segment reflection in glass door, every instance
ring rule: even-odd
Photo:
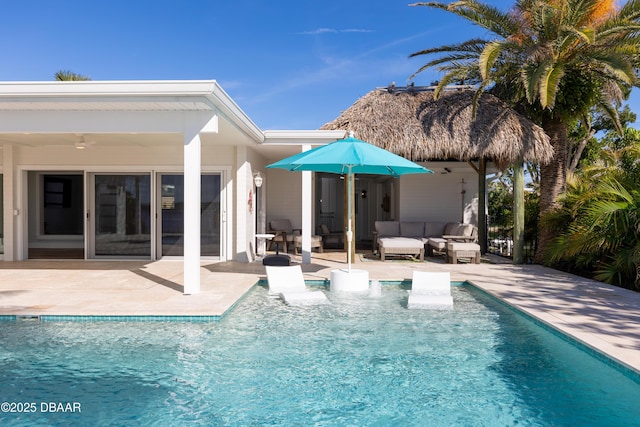
[[[150,175],[119,175],[102,175],[95,174],[95,256],[132,256],[149,258],[151,254],[151,221],[150,208],[151,204]]]
[[[161,256],[184,256],[184,179],[183,175],[162,174],[161,179],[161,195],[160,199],[161,209]],[[221,178],[219,174],[210,174],[201,176],[201,256],[220,256],[220,204]]]

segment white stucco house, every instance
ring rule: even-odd
[[[174,256],[184,261],[185,294],[197,293],[200,288],[200,264],[202,260],[249,260],[256,247],[255,233],[263,232],[271,219],[287,218],[310,237],[320,223],[328,223],[332,229],[342,229],[342,199],[339,177],[265,169],[266,165],[290,155],[344,137],[344,130],[261,130],[224,91],[216,81],[85,81],[81,82],[0,82],[0,232],[0,262],[42,258],[119,259],[156,260]],[[424,165],[437,173],[429,176],[408,176],[398,179],[383,177],[363,177],[355,184],[358,197],[356,230],[365,241],[376,219],[423,220],[477,220],[477,174],[468,164],[453,161]],[[303,263],[310,260],[310,240],[303,239]],[[253,180],[259,172],[264,184],[258,189]]]

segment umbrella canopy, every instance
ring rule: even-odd
[[[352,175],[357,174],[366,174],[389,175],[396,177],[407,174],[418,173],[433,173],[433,172],[411,161],[354,137],[353,132],[350,132],[348,137],[281,160],[267,166],[267,168],[278,168],[293,171],[308,171],[334,173],[347,175],[348,224],[347,229],[348,255],[348,267],[351,271],[351,252],[352,236],[351,227],[352,221],[351,214],[353,202]]]
[[[395,154],[354,137],[352,131],[347,138],[294,155],[267,166],[267,168],[278,168],[293,171],[305,171],[324,172],[340,174],[369,174],[399,176],[412,173],[433,173],[433,172],[415,163]]]

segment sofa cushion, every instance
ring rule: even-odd
[[[473,252],[480,251],[480,245],[473,243],[451,242],[446,245],[448,251],[462,251]]]
[[[444,251],[444,248],[445,250],[447,244],[447,240],[443,238],[439,237],[430,237],[427,242],[430,247],[438,251]]]
[[[457,228],[459,224],[460,223],[454,222],[450,222],[446,224],[443,233],[443,235],[456,235]]]
[[[431,237],[440,237],[445,233],[443,233],[445,226],[445,222],[424,222],[424,237],[428,238]]]
[[[400,222],[400,236],[403,237],[422,238],[424,231],[424,222]]]
[[[400,227],[398,221],[375,221],[375,227],[377,234],[378,232],[378,237],[382,237],[389,236],[396,237],[400,235]]]
[[[471,237],[474,229],[474,227],[472,224],[454,223],[448,223],[445,228],[443,235],[446,236],[456,236]]]
[[[410,238],[402,237],[396,237],[394,238],[388,237],[386,238],[380,238],[380,244],[382,248],[389,249],[418,249],[423,248],[423,242],[419,239]]]

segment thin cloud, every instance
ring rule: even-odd
[[[369,33],[373,32],[372,30],[360,29],[345,29],[323,28],[319,28],[314,30],[301,32],[297,34],[304,35],[316,35],[329,34],[350,33]]]
[[[420,38],[430,34],[436,33],[440,30],[432,27],[432,29],[402,38],[396,39],[380,45],[351,57],[345,58],[322,58],[326,65],[310,72],[301,73],[273,86],[268,90],[260,94],[253,93],[249,102],[252,104],[260,104],[279,94],[301,87],[317,84],[328,81],[342,78],[346,74],[351,73],[358,68],[368,68],[362,66],[362,61],[380,51],[383,51],[395,46],[404,44],[412,40]],[[328,29],[324,29],[323,32],[332,32]],[[377,70],[378,67],[371,67]]]

